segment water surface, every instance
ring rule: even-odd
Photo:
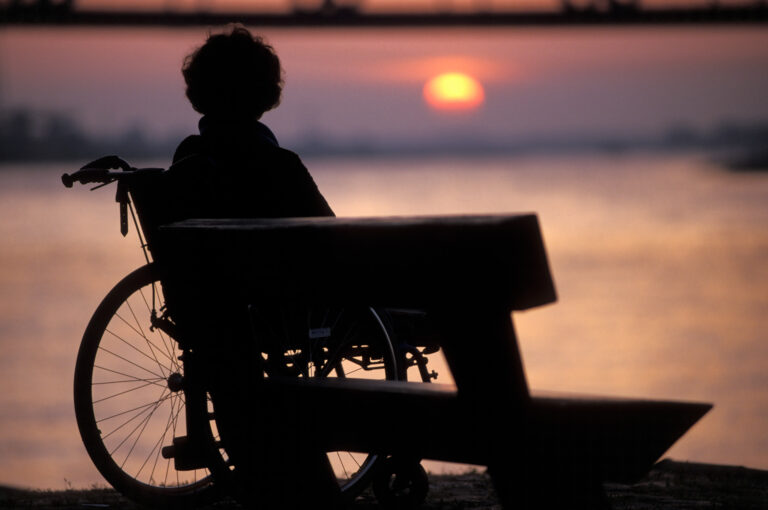
[[[768,469],[768,286],[768,174],[736,174],[725,172],[697,155],[628,154],[608,156],[589,155],[548,158],[319,159],[306,161],[319,185],[339,216],[538,212],[559,296],[559,303],[515,315],[527,375],[532,388],[615,395],[715,402],[716,407],[667,454],[675,459],[733,464]],[[0,170],[0,426],[0,483],[57,489],[103,483],[81,445],[72,408],[71,383],[77,349],[85,324],[103,296],[124,275],[144,262],[133,233],[124,240],[120,235],[113,187],[89,193],[85,188],[65,190],[57,176],[83,163],[69,163],[3,166]],[[451,380],[447,370],[435,359],[441,382]],[[410,424],[427,428],[440,424]]]

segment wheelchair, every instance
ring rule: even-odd
[[[162,198],[156,187],[166,169],[136,169],[114,155],[91,162],[78,171],[61,177],[64,185],[95,183],[94,190],[116,182],[121,232],[125,237],[131,218],[147,263],[124,277],[102,300],[86,327],[78,352],[74,380],[74,401],[78,427],[88,454],[103,477],[117,490],[133,501],[155,508],[187,508],[210,503],[229,494],[237,468],[217,423],[217,406],[249,397],[238,393],[242,388],[230,388],[227,399],[216,398],[208,382],[209,349],[186,341],[183,323],[178,323],[167,300],[159,262],[152,261],[157,227],[170,219],[157,211]],[[428,355],[438,351],[437,343],[429,342],[424,314],[413,310],[384,310],[367,307],[264,307],[251,310],[251,339],[256,339],[265,377],[406,380],[412,367],[422,382],[429,382],[438,375],[428,370]],[[351,502],[371,483],[379,500],[392,502],[407,496],[417,505],[426,495],[427,477],[417,460],[403,465],[386,456],[363,452],[327,451],[343,500]],[[231,331],[223,318],[221,335]],[[351,408],[350,427],[356,426]],[[223,357],[240,353],[219,352]]]

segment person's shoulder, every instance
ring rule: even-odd
[[[297,168],[302,169],[306,169],[303,163],[298,154],[288,149],[281,147],[275,147],[276,156],[286,163],[288,166]]]
[[[276,145],[268,144],[260,144],[252,149],[251,157],[261,165],[265,165],[272,168],[281,170],[282,172],[294,170],[302,170],[306,171],[306,168],[298,155],[294,152],[288,149]]]
[[[201,135],[190,135],[185,138],[178,146],[175,151],[172,160],[174,163],[194,154],[200,154],[203,150],[203,143]]]

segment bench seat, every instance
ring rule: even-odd
[[[323,379],[267,378],[259,391],[259,401],[265,410],[274,405],[283,420],[290,422],[304,421],[305,433],[311,433],[328,451],[339,450],[391,453],[454,462],[488,465],[504,439],[524,458],[540,459],[544,465],[574,466],[599,472],[605,481],[632,482],[642,477],[668,448],[711,408],[709,404],[538,392],[532,393],[524,415],[507,415],[503,425],[506,432],[502,438],[488,436],[486,424],[480,423],[460,398],[455,385],[356,379]],[[512,406],[499,401],[498,407]]]

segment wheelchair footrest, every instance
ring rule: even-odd
[[[205,448],[197,442],[192,440],[187,436],[173,437],[173,444],[162,448],[161,453],[163,458],[170,459],[174,459],[174,463],[176,470],[182,471],[202,469],[207,467],[205,452]]]

